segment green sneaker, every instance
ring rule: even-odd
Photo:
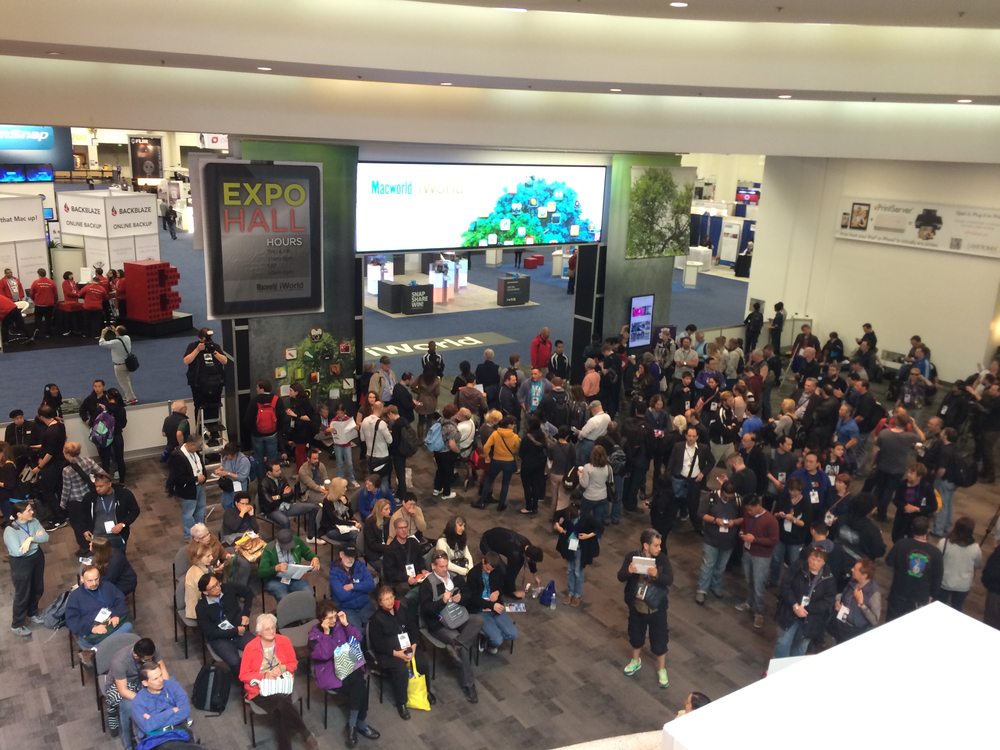
[[[658,670],[658,680],[660,688],[665,688],[669,687],[669,679],[668,674],[666,668]]]
[[[641,667],[641,660],[632,659],[629,663],[624,669],[624,674],[627,676],[633,676]]]

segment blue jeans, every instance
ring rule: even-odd
[[[336,459],[337,471],[337,476],[344,479],[344,468],[346,465],[346,478],[351,484],[356,482],[354,473],[352,449],[351,445],[342,446],[334,445],[334,454]]]
[[[184,536],[185,540],[190,540],[191,536],[191,528],[195,523],[204,523],[205,511],[205,494],[203,485],[198,485],[196,491],[196,498],[192,499],[182,499],[182,523]]]
[[[780,579],[782,563],[787,559],[789,565],[793,564],[799,558],[803,545],[788,545],[780,540],[775,547],[770,566],[769,582],[773,585],[777,585]]]
[[[625,480],[624,474],[613,474],[613,478],[616,491],[616,495],[617,499],[611,503],[610,512],[610,521],[617,524],[621,519],[623,504],[623,495]]]
[[[278,601],[288,594],[299,591],[310,591],[311,589],[308,577],[304,577],[297,580],[293,580],[288,584],[281,583],[280,578],[274,578],[267,581],[266,588],[269,593]]]
[[[697,591],[703,593],[710,591],[721,594],[721,578],[732,553],[732,549],[725,550],[714,547],[707,543],[703,543],[702,562],[699,572],[698,587]]]
[[[800,617],[795,620],[787,630],[783,630],[779,627],[777,631],[778,637],[772,658],[782,658],[792,656],[802,656],[806,653],[810,640],[800,635]]]
[[[220,503],[223,509],[227,510],[235,506],[235,492],[222,492],[221,495]]]
[[[369,600],[365,605],[360,608],[354,609],[343,609],[349,625],[353,626],[363,633],[365,630],[365,625],[375,612],[376,608],[373,602]]]
[[[766,422],[771,419],[772,415],[771,396],[771,386],[763,386],[761,398],[761,417],[764,422]]]
[[[359,532],[356,528],[342,534],[334,526],[323,535],[325,539],[331,542],[337,543],[354,545],[356,541]]]
[[[132,701],[125,698],[121,698],[118,707],[121,731],[121,735],[125,750],[132,750],[130,725],[132,714]]]
[[[951,530],[952,522],[953,501],[956,485],[942,478],[939,478],[934,480],[934,489],[938,491],[941,497],[942,505],[941,509],[934,515],[932,526],[931,533],[937,536],[944,536]]]
[[[589,511],[600,524],[605,525],[609,522],[609,503],[607,498],[599,500],[593,500],[581,499],[580,507],[581,513]],[[603,533],[603,529],[598,533]]]
[[[747,596],[746,600],[750,607],[751,612],[756,615],[763,615],[765,604],[765,587],[771,558],[754,556],[744,549],[742,557],[742,564],[747,582]]]
[[[517,466],[515,461],[504,461],[492,460],[483,485],[480,499],[480,503],[484,505],[491,494],[493,484],[498,474],[502,473],[502,483],[499,501],[500,506],[505,504],[510,482]]]
[[[572,559],[567,560],[567,584],[568,592],[570,596],[582,597],[582,588],[584,581],[584,572],[581,563],[581,551],[578,547]]]
[[[280,454],[278,450],[278,446],[277,433],[266,436],[251,435],[251,439],[254,453],[259,472],[267,473],[267,467],[264,460],[275,461],[280,460]]]
[[[85,636],[78,636],[78,643],[83,650],[96,649],[100,642],[97,644],[91,644],[87,642]],[[121,624],[115,631],[114,634],[119,634],[132,632],[132,622],[126,622]]]
[[[481,633],[486,636],[490,646],[497,648],[505,641],[512,641],[517,639],[519,633],[509,615],[505,612],[500,613],[492,612],[482,612],[483,622]]]
[[[595,445],[594,441],[587,439],[583,439],[578,442],[577,451],[577,464],[581,467],[589,463],[591,453]]]
[[[872,433],[859,434],[857,438],[857,442],[854,449],[854,454],[856,462],[858,475],[861,476],[863,474],[870,450],[870,442],[872,442]]]
[[[282,530],[290,528],[289,518],[305,515],[308,515],[307,524],[307,535],[311,538],[315,536],[316,530],[316,517],[319,510],[318,506],[312,503],[306,503],[302,502],[293,504],[285,511],[274,511],[265,517],[278,524]]]

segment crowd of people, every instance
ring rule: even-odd
[[[994,480],[994,447],[1000,431],[1000,365],[995,361],[936,401],[939,380],[920,337],[895,373],[879,363],[876,335],[867,324],[851,357],[835,333],[823,348],[805,325],[786,360],[780,347],[783,313],[779,303],[764,348],[755,347],[765,324],[757,308],[747,317],[747,349],[740,338],[709,340],[692,325],[675,341],[666,328],[651,351],[630,357],[626,333],[585,348],[581,383],[574,383],[563,345],[544,328],[531,344],[529,369],[514,354],[502,369],[489,348],[477,368],[461,361],[449,401],[441,389],[446,363],[430,341],[420,375],[394,373],[386,356],[359,379],[359,403],[314,404],[297,383],[286,400],[261,378],[245,416],[252,444],[227,443],[219,466],[210,473],[202,458],[202,436],[180,400],[163,423],[165,490],[179,502],[188,568],[176,571],[183,611],[260,712],[274,715],[279,748],[299,736],[308,748],[319,746],[289,698],[300,658],[272,615],[251,616],[256,591],[275,600],[314,594],[322,545],[335,545],[307,644],[318,687],[347,696],[346,745],[381,736],[369,723],[365,669],[380,668],[403,721],[415,702],[436,703],[427,675],[426,642],[446,650],[455,664],[459,687],[467,702],[478,703],[473,653],[494,653],[520,636],[513,613],[534,587],[546,604],[560,596],[538,574],[549,546],[567,563],[562,605],[579,608],[585,601],[584,572],[601,554],[606,528],[626,522],[635,528],[635,544],[617,570],[628,614],[622,630],[633,652],[623,674],[637,675],[646,645],[656,659],[656,684],[667,689],[668,596],[674,577],[667,540],[689,525],[702,544],[695,603],[724,599],[727,571],[741,568],[746,594],[736,606],[759,630],[773,611],[776,658],[821,651],[896,618],[938,599],[961,611],[979,568],[987,593],[986,622],[1000,629],[1000,553],[984,558],[955,488]],[[127,399],[99,379],[79,410],[99,453],[96,462],[66,436],[60,389],[48,383],[34,421],[15,409],[0,448],[0,501],[14,590],[12,633],[27,638],[42,623],[46,543],[67,522],[72,526],[82,566],[63,615],[86,662],[108,636],[135,629],[126,600],[140,582],[129,560],[129,534],[141,506],[126,485],[124,442]],[[115,655],[108,709],[128,749],[134,735],[144,747],[193,747],[188,699],[147,637]],[[523,516],[544,515],[531,538],[485,517],[476,556],[462,502],[479,518],[492,502],[503,513],[515,475],[523,488]],[[213,406],[209,374],[229,364],[205,328],[183,356],[197,407]],[[420,505],[416,483],[456,511],[435,537]],[[217,479],[223,519],[217,534],[206,526],[206,484]],[[434,456],[434,475],[415,481],[410,461],[421,452]],[[889,375],[892,400],[884,408],[870,384]],[[884,592],[875,580],[882,557],[893,582]],[[893,512],[890,549],[878,527]],[[685,712],[709,702],[702,693],[692,693]],[[262,520],[272,527],[272,541],[262,539]]]

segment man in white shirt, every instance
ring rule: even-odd
[[[191,527],[198,523],[203,523],[205,516],[204,468],[200,456],[203,439],[195,433],[177,450],[173,453],[168,461],[169,474],[166,483],[167,494],[181,499],[182,507],[182,523],[185,540],[191,539]]]
[[[586,465],[589,461],[590,454],[594,447],[596,440],[606,434],[608,426],[611,421],[610,415],[604,412],[601,402],[596,399],[590,403],[591,417],[578,432],[578,462],[580,466]]]
[[[384,490],[389,491],[389,476],[391,472],[389,468],[389,447],[392,443],[392,436],[388,424],[382,419],[383,403],[378,400],[373,407],[372,413],[362,421],[360,428],[360,436],[367,449],[368,474],[376,473],[382,478],[381,485]]]
[[[674,376],[679,382],[685,374],[689,374],[693,379],[694,375],[694,371],[698,364],[698,355],[696,351],[691,348],[691,342],[690,337],[685,337],[681,339],[681,347],[674,352],[675,374]]]

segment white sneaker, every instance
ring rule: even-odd
[[[307,544],[313,544],[324,545],[328,543],[322,538],[306,537],[305,540]]]
[[[449,495],[445,495],[441,496],[441,499],[446,500],[451,500],[457,498],[457,494],[455,492],[451,492]]]
[[[357,488],[361,487],[361,486],[360,482],[354,481],[349,484],[353,488]]]
[[[750,606],[746,601],[735,606],[736,611],[745,612],[750,610]]]
[[[435,496],[440,496],[443,490],[435,489],[431,493]]]

